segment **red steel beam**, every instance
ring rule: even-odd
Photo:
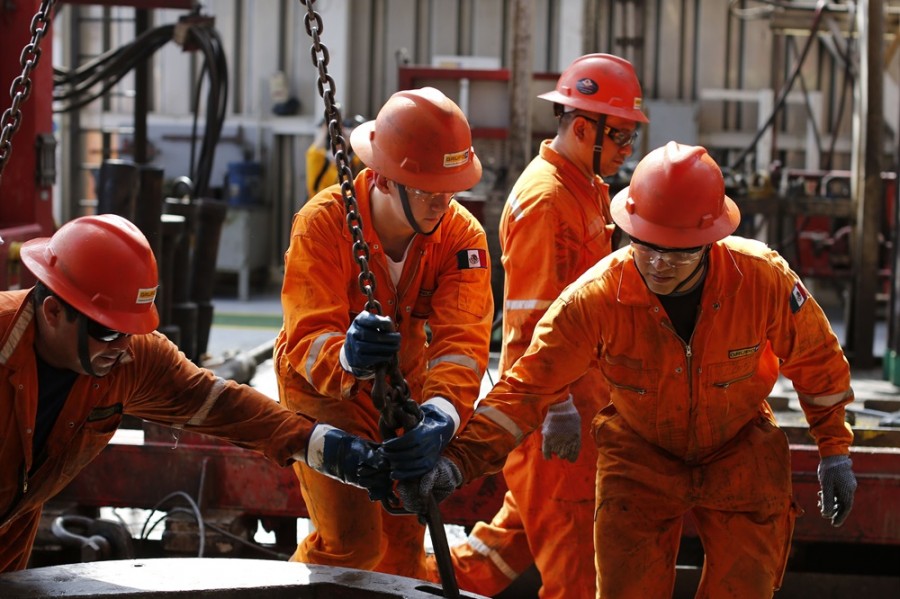
[[[111,444],[57,497],[61,500],[96,507],[129,507],[149,509],[170,492],[183,491],[196,497],[200,479],[204,481],[203,497],[199,499],[204,509],[236,510],[260,517],[308,517],[293,470],[276,466],[257,453],[231,446],[207,437],[182,432],[176,445],[170,433],[150,430],[142,444]],[[862,447],[853,449],[854,467],[859,483],[852,514],[843,527],[835,529],[818,515],[816,469],[819,460],[815,446],[791,445],[795,501],[805,513],[797,520],[794,539],[805,541],[900,545],[900,465],[900,448]],[[442,503],[441,508],[445,523],[469,526],[480,520],[489,521],[501,504],[506,487],[501,476],[489,476],[469,484]],[[685,536],[697,536],[689,518],[684,531]]]

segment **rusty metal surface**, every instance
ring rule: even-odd
[[[263,560],[238,559],[166,558],[156,559],[112,561],[46,567],[0,575],[0,596],[4,599],[33,599],[49,597],[123,599],[213,598],[220,599],[257,599],[262,596],[271,599],[389,599],[393,598],[423,599],[443,596],[440,587],[418,580],[350,569]],[[483,596],[462,592],[461,597],[476,599]]]
[[[204,480],[203,509],[226,509],[262,517],[308,517],[292,469],[277,467],[258,454],[221,443],[203,436],[183,434],[176,446],[169,433],[162,429],[149,433],[141,445],[110,444],[56,499],[88,506],[151,508],[161,498],[174,491],[196,492],[197,481]],[[816,507],[818,484],[816,477],[818,454],[815,447],[803,441],[807,428],[786,426],[786,431],[791,442],[794,496],[806,514],[797,521],[795,539],[802,540],[900,545],[900,513],[895,509],[900,503],[900,446],[885,447],[885,439],[896,442],[898,430],[856,430],[857,442],[853,449],[854,469],[860,482],[852,515],[843,528],[835,529],[819,516]],[[480,520],[489,522],[501,504],[506,487],[501,476],[491,476],[469,484],[442,503],[441,508],[445,523],[469,526]],[[153,472],[152,476],[125,476],[121,473]],[[692,534],[689,525],[685,534]]]
[[[147,433],[142,436],[139,431],[120,431],[116,438],[124,442],[113,442],[54,499],[60,502],[73,502],[83,506],[151,508],[162,498],[173,492],[182,491],[196,495],[199,481],[203,480],[203,494],[199,502],[205,509],[231,510],[262,517],[308,517],[293,470],[276,466],[261,455],[202,435],[180,432],[177,444],[170,429],[148,424]],[[501,504],[506,487],[502,477],[496,476],[474,481],[440,504],[445,523],[471,526],[480,520],[490,520]],[[154,473],[150,477],[139,473]]]

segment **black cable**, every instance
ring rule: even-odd
[[[203,557],[205,546],[205,523],[199,508],[193,498],[187,493],[180,491],[169,493],[154,505],[141,530],[139,538],[142,540],[146,540],[152,530],[163,520],[168,516],[164,515],[155,521],[151,527],[147,529],[150,520],[163,504],[172,499],[177,498],[182,498],[189,504],[197,522],[199,538],[199,544],[198,557]]]
[[[210,191],[210,179],[216,151],[227,114],[228,86],[228,76],[226,55],[218,32],[210,26],[189,27],[187,34],[188,40],[200,49],[204,58],[193,104],[194,116],[189,170],[196,196],[208,196]],[[70,112],[81,108],[108,93],[125,75],[150,57],[172,39],[176,25],[164,25],[149,30],[128,44],[97,57],[72,70],[56,69],[54,73],[54,112]],[[197,146],[199,137],[197,132],[200,110],[200,96],[204,80],[208,77],[208,87],[205,105],[205,124],[199,150]]]
[[[149,59],[153,54],[171,40],[174,26],[168,25],[151,30],[127,45],[103,56],[72,71],[57,70],[54,76],[54,85],[53,98],[55,102],[68,102],[60,106],[53,107],[55,112],[68,112],[79,108],[101,97],[138,64]],[[101,85],[98,90],[92,91],[97,85]]]
[[[813,21],[810,27],[810,34],[798,60],[795,64],[792,72],[780,91],[771,113],[766,121],[757,131],[752,141],[741,153],[738,157],[728,168],[734,172],[754,150],[759,141],[773,123],[776,117],[785,104],[789,92],[808,54],[813,42],[816,38],[820,22],[825,12],[826,0],[817,0]]]

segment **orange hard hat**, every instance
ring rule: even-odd
[[[614,222],[631,237],[662,247],[677,248],[697,247],[720,240],[734,232],[740,221],[740,212],[735,203],[725,195],[724,179],[720,168],[704,147],[683,145],[673,141],[649,153],[638,163],[632,176],[630,185],[618,193],[611,202],[611,211]]]
[[[436,88],[426,87],[421,89],[396,92],[392,95],[380,110],[375,120],[364,123],[355,128],[351,134],[351,146],[363,163],[385,177],[405,186],[432,192],[453,192],[469,189],[481,179],[482,167],[472,145],[472,136],[467,119],[459,107]]]
[[[79,217],[65,224],[52,237],[32,239],[21,246],[21,260],[29,270],[55,294],[82,314],[108,328],[131,334],[147,334],[158,327],[159,317],[154,303],[158,284],[157,264],[147,239],[135,225],[123,217],[112,214]]]
[[[596,53],[582,56],[574,60],[559,77],[555,90],[537,96],[540,98],[572,108],[589,112],[615,116],[646,124],[649,120],[642,111],[642,94],[641,87],[634,69],[629,61],[614,55]]]

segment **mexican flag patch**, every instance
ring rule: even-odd
[[[809,293],[799,280],[794,286],[791,292],[790,303],[792,313],[797,313],[809,297]]]
[[[485,250],[481,249],[465,249],[467,250],[462,250],[457,253],[457,260],[458,268],[461,269],[487,268],[487,255]]]

